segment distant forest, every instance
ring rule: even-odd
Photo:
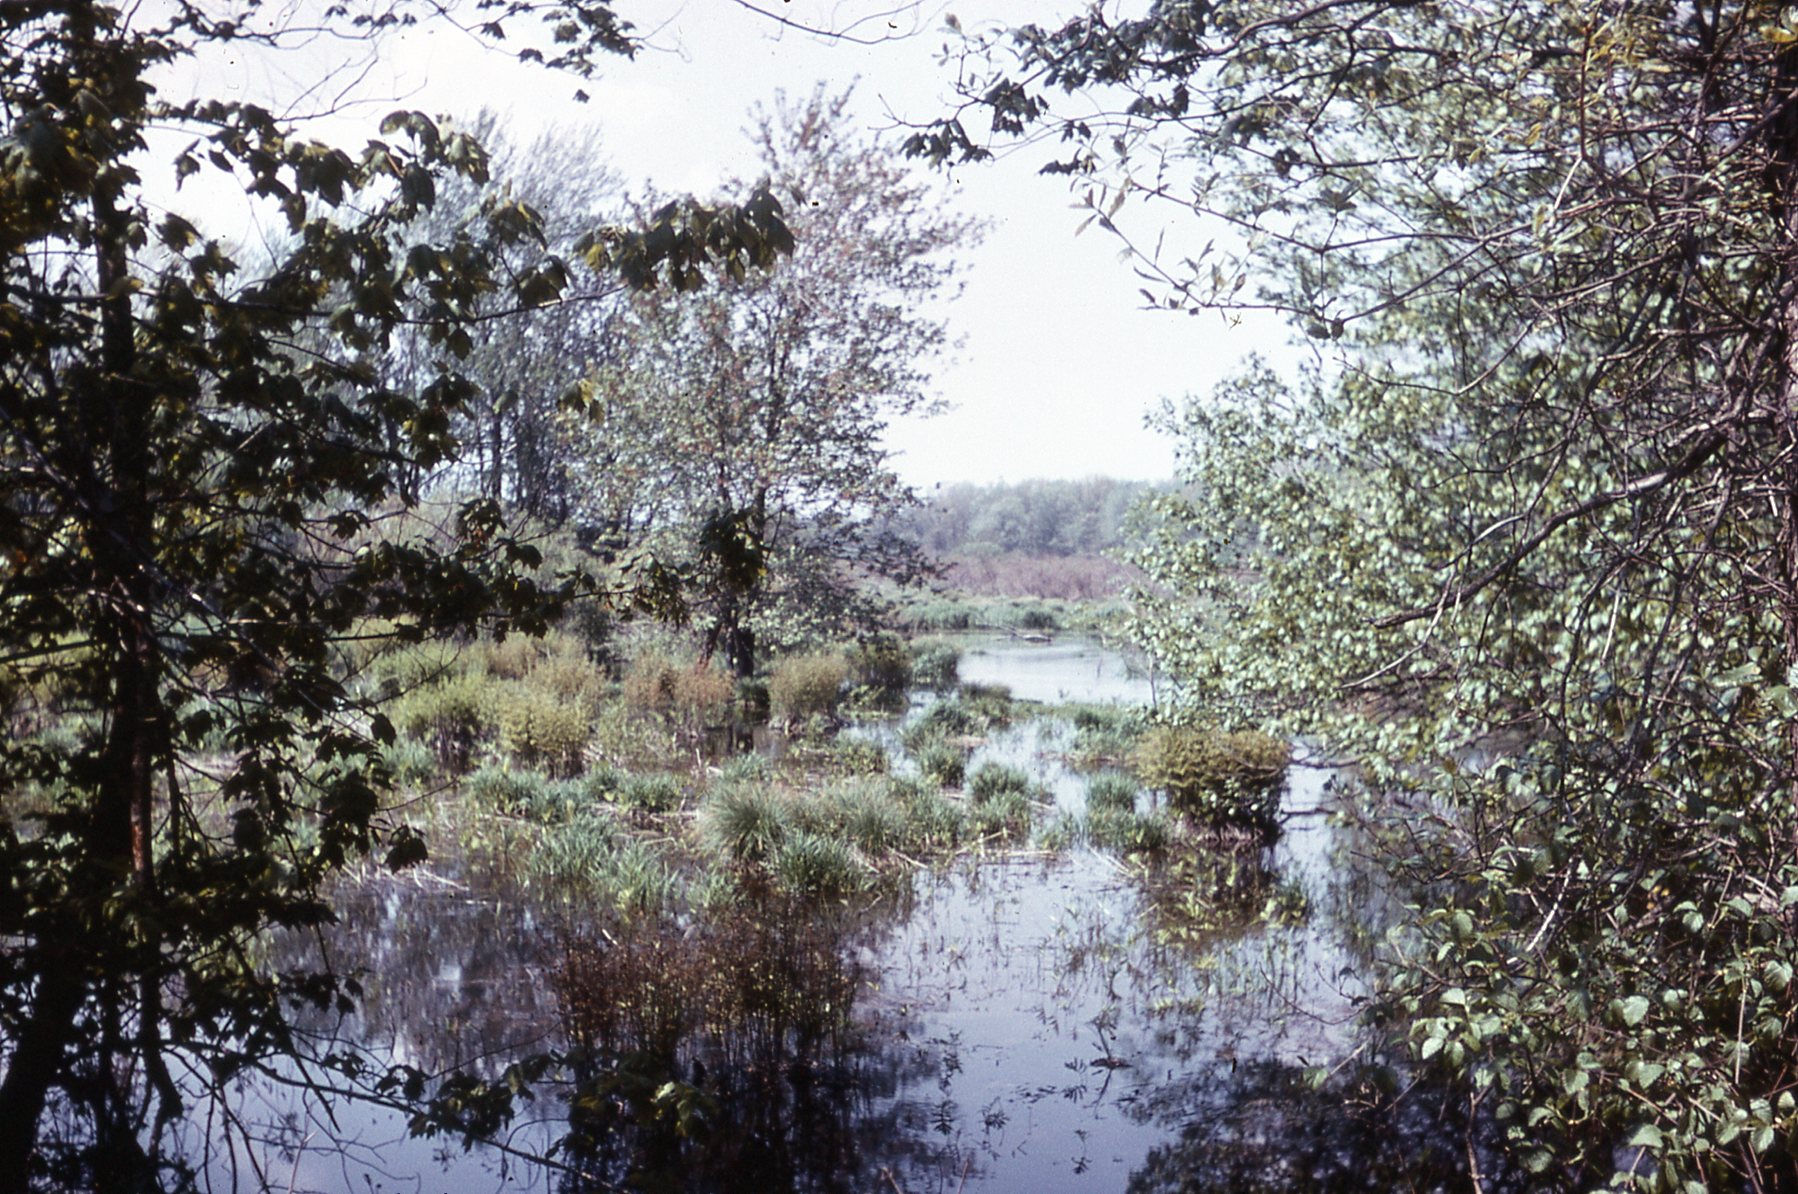
[[[1040,479],[984,485],[960,482],[925,493],[923,505],[894,516],[894,527],[917,541],[928,554],[940,558],[1012,555],[1068,557],[1099,556],[1123,547],[1125,516],[1132,505],[1155,488],[1151,483],[1098,477],[1075,480]]]

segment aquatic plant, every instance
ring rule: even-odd
[[[622,807],[633,811],[650,814],[666,814],[679,808],[684,798],[684,788],[676,776],[665,772],[632,774],[627,776],[614,792],[613,799]]]
[[[611,816],[589,810],[578,813],[563,823],[547,827],[539,836],[530,851],[526,865],[526,871],[542,880],[590,889],[600,881],[600,877],[612,863],[619,836],[617,824]]]
[[[841,896],[865,889],[872,880],[871,870],[849,845],[833,838],[806,831],[796,831],[788,836],[777,848],[771,861],[771,871],[782,887],[791,892],[824,897]]]
[[[920,774],[939,786],[947,788],[959,788],[964,781],[967,751],[939,737],[926,741],[913,752],[913,760]]]
[[[395,784],[407,788],[418,788],[429,784],[436,779],[439,771],[439,761],[435,753],[424,743],[414,738],[402,737],[382,748],[379,758],[391,775]]]
[[[589,709],[584,703],[570,700],[521,682],[514,682],[500,687],[495,696],[501,745],[516,763],[529,767],[543,767],[552,774],[563,776],[577,774],[583,767],[583,754],[590,732]]]
[[[1011,793],[1028,795],[1031,789],[1030,778],[1018,768],[993,761],[983,762],[969,777],[967,785],[970,797],[977,802],[986,802]]]
[[[474,772],[463,782],[463,791],[471,800],[501,814],[542,822],[564,820],[571,812],[587,803],[585,794],[579,784],[553,780],[540,771],[487,765]]]
[[[850,775],[878,775],[886,773],[890,767],[890,758],[883,744],[871,739],[845,735],[838,735],[831,739],[823,757],[827,767],[833,771]]]
[[[737,860],[758,861],[770,857],[788,835],[792,818],[791,803],[776,791],[764,787],[732,785],[713,792],[702,810],[700,823],[703,838],[715,849]]]
[[[1086,790],[1086,804],[1089,812],[1108,811],[1134,811],[1139,792],[1139,784],[1132,776],[1119,772],[1105,772],[1093,776],[1088,782]]]
[[[1166,814],[1160,812],[1138,813],[1129,808],[1102,805],[1089,808],[1084,824],[1084,837],[1094,847],[1132,854],[1155,853],[1166,849],[1174,834]]]
[[[853,683],[902,698],[913,682],[913,659],[907,648],[895,635],[877,634],[858,643],[849,651],[848,662]]]
[[[1147,786],[1164,791],[1172,808],[1204,828],[1273,833],[1279,786],[1291,757],[1288,743],[1258,731],[1229,732],[1194,726],[1164,725],[1151,728],[1139,741],[1132,755],[1132,766]]]
[[[912,671],[913,681],[918,687],[927,688],[940,693],[953,690],[959,679],[959,664],[962,653],[960,648],[953,643],[941,640],[926,640],[913,645]]]
[[[681,877],[657,848],[642,841],[628,840],[605,856],[587,878],[595,902],[625,917],[658,914],[674,907],[682,895]]]
[[[974,834],[984,837],[997,835],[1009,838],[1019,836],[1029,829],[1031,814],[1031,801],[1025,792],[1013,789],[999,789],[982,798],[971,800],[968,809],[968,822]]]

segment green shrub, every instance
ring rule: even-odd
[[[829,651],[785,657],[772,668],[769,683],[772,716],[786,723],[800,722],[809,718],[830,716],[836,708],[848,673],[847,664],[841,655]]]
[[[621,689],[624,700],[631,708],[642,712],[668,713],[674,708],[681,670],[669,656],[655,651],[648,651],[634,659],[625,672]]]
[[[466,673],[413,689],[387,705],[385,712],[399,731],[428,745],[442,767],[454,775],[467,771],[476,746],[491,737],[498,701],[493,682],[483,673]]]
[[[880,634],[862,641],[851,650],[848,662],[853,683],[891,694],[903,694],[913,682],[913,665],[910,653],[898,638],[889,634]]]
[[[1059,625],[1058,620],[1050,609],[1043,607],[1031,607],[1022,610],[1017,616],[1016,623],[1020,629],[1035,631],[1051,631],[1057,629]]]
[[[789,891],[823,897],[851,894],[868,886],[871,876],[866,865],[849,846],[840,841],[814,833],[800,831],[792,834],[779,846],[772,861],[772,870],[778,882]]]
[[[578,774],[583,765],[583,752],[590,734],[590,718],[586,707],[521,683],[509,684],[499,699],[498,718],[502,748],[520,765],[541,766],[556,775]]]
[[[1139,790],[1138,782],[1126,773],[1106,772],[1092,777],[1087,786],[1086,801],[1088,812],[1101,810],[1134,811]]]
[[[1274,827],[1279,786],[1291,757],[1288,743],[1258,731],[1227,732],[1190,726],[1158,726],[1148,731],[1138,742],[1131,761],[1146,785],[1166,792],[1170,807],[1203,826],[1216,829],[1252,829],[1266,833]]]
[[[959,681],[959,664],[962,652],[955,644],[938,640],[916,645],[911,667],[914,684],[942,693],[953,690]]]

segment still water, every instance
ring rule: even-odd
[[[1327,772],[1296,767],[1283,798],[1287,829],[1274,847],[1230,865],[1227,878],[1250,897],[1226,916],[1193,919],[1220,873],[1208,863],[1177,877],[1082,846],[1053,853],[1028,849],[913,873],[907,887],[842,936],[840,965],[853,982],[852,1033],[799,1057],[749,1057],[720,1106],[715,1157],[691,1144],[588,1158],[609,1181],[632,1178],[644,1189],[962,1191],[996,1194],[1181,1189],[1253,1158],[1271,1124],[1243,1112],[1306,1068],[1334,1066],[1354,1048],[1353,1018],[1361,979],[1352,941],[1361,897],[1345,879]],[[529,894],[486,890],[457,878],[416,875],[373,880],[352,894],[332,946],[344,964],[366,967],[370,991],[361,1013],[318,1030],[382,1063],[407,1062],[430,1072],[513,1057],[558,1044],[558,1006],[547,973],[568,912],[536,913]],[[358,1103],[299,1097],[293,1087],[258,1079],[237,1089],[238,1145],[205,1158],[214,1186],[366,1194],[395,1191],[604,1190],[527,1161],[567,1131],[568,1107],[547,1091],[500,1150],[410,1138],[403,1115]],[[1019,699],[1145,702],[1150,685],[1116,654],[1079,640],[1036,645],[998,639],[966,647],[963,680],[1007,685]],[[1072,730],[1062,717],[1027,715],[977,748],[969,772],[990,758],[1025,769],[1051,798],[1040,816],[1083,811],[1085,780],[1063,763]],[[1222,1161],[1211,1154],[1220,1140],[1237,1142]]]

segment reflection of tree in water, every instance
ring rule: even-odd
[[[1379,1091],[1390,1072],[1369,1068],[1313,1086],[1301,1068],[1267,1063],[1206,1065],[1156,1093],[1153,1113],[1167,1122],[1182,1124],[1178,1138],[1154,1149],[1129,1182],[1130,1194],[1197,1194],[1203,1190],[1247,1194],[1301,1191],[1341,1194],[1362,1191],[1456,1191],[1476,1188],[1468,1174],[1470,1145],[1464,1108],[1457,1112],[1420,1086],[1391,1097]],[[1491,1194],[1528,1188],[1519,1174],[1502,1172],[1489,1130],[1477,1126],[1471,1148],[1482,1169],[1480,1188]]]
[[[585,1062],[572,1113],[574,1155],[593,1180],[570,1179],[565,1189],[718,1190],[867,1190],[885,1168],[903,1172],[933,1164],[940,1148],[924,1136],[908,1136],[889,1100],[902,1081],[935,1062],[922,1051],[892,1047],[858,1003],[873,978],[859,960],[859,943],[871,930],[864,917],[767,895],[692,925],[651,918],[613,924],[568,945],[556,975],[571,1036]]]

